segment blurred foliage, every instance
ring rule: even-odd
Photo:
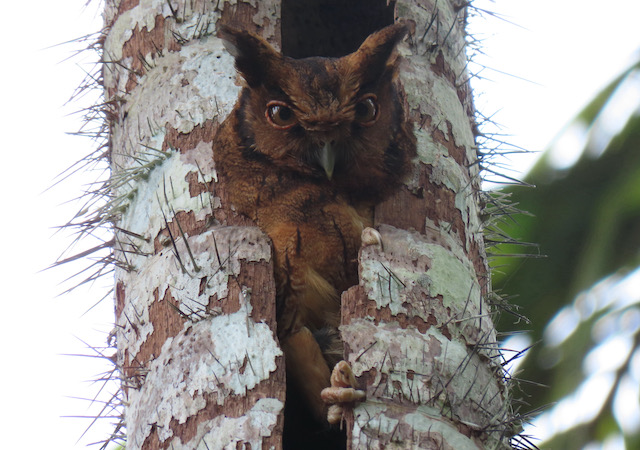
[[[586,143],[581,155],[570,168],[554,168],[549,149],[523,181],[536,187],[511,186],[494,195],[509,198],[512,206],[531,215],[515,214],[499,224],[501,232],[523,243],[537,243],[533,245],[505,243],[495,246],[492,258],[494,289],[504,295],[518,295],[510,301],[519,306],[518,312],[529,319],[529,323],[512,314],[502,313],[497,329],[523,331],[535,343],[522,362],[516,377],[533,383],[520,383],[532,410],[561,402],[579,389],[588,375],[584,363],[588,354],[617,333],[622,333],[632,344],[627,358],[612,369],[613,387],[595,418],[554,437],[540,446],[546,449],[579,449],[590,443],[621,433],[621,428],[612,411],[614,395],[622,377],[629,372],[630,359],[638,345],[638,318],[629,322],[629,310],[639,310],[640,292],[630,304],[619,307],[592,296],[603,295],[615,285],[614,281],[640,266],[640,119],[637,106],[635,113],[622,118],[618,132],[599,151],[595,142],[602,142],[603,130],[598,125],[605,115],[610,114],[612,99],[623,94],[630,81],[639,79],[640,65],[638,61],[598,94],[575,119],[571,127],[585,130]],[[627,449],[640,448],[640,435],[625,435]],[[604,319],[613,324],[603,336],[594,331]],[[548,329],[551,320],[554,333],[563,337],[553,343]],[[502,256],[527,253],[520,258]],[[608,283],[597,282],[613,274]]]

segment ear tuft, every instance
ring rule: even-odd
[[[403,24],[393,24],[382,29],[370,35],[361,45],[356,52],[351,54],[346,57],[361,77],[363,82],[374,82],[380,79],[388,66],[392,66],[394,61],[393,54],[395,48],[408,32],[408,28]]]
[[[267,77],[271,74],[274,65],[282,60],[282,56],[265,40],[261,37],[246,30],[241,30],[227,26],[222,26],[216,35],[222,40],[224,45],[227,50],[235,59],[235,64],[236,68],[251,87],[255,87],[263,83]]]

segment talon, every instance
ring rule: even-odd
[[[357,389],[357,382],[350,366],[346,361],[340,361],[333,369],[330,380],[332,386],[322,390],[321,395],[324,402],[330,405],[328,410],[327,419],[330,424],[338,424],[342,419],[344,406],[349,403],[353,403],[364,400],[367,397],[364,391]]]
[[[363,247],[375,245],[382,247],[382,241],[380,233],[372,227],[367,227],[362,230],[361,236],[361,241]]]
[[[330,387],[322,390],[321,395],[322,399],[328,404],[347,403],[351,403],[365,399],[366,395],[364,391],[352,388],[338,387]]]
[[[331,381],[331,386],[336,387],[356,387],[356,382],[355,377],[349,364],[345,361],[339,361],[333,369],[330,381]]]
[[[334,425],[340,423],[342,419],[343,415],[343,407],[339,405],[331,405],[328,409],[327,417],[327,421],[331,424]]]

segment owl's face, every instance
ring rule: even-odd
[[[221,33],[230,51],[236,57],[236,66],[249,85],[241,92],[238,111],[245,148],[259,158],[269,158],[279,169],[299,172],[307,176],[339,181],[356,176],[362,171],[384,170],[386,154],[401,120],[402,112],[393,81],[396,70],[392,54],[396,44],[406,33],[402,25],[392,25],[370,36],[356,52],[341,58],[309,58],[297,60],[281,56],[267,42],[252,34],[226,29]]]

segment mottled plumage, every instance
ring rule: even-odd
[[[236,60],[236,67],[246,82],[233,111],[219,129],[213,145],[216,168],[230,202],[238,212],[252,219],[273,241],[277,298],[278,337],[285,352],[288,375],[316,416],[324,414],[325,408],[319,392],[329,385],[330,369],[313,334],[322,334],[322,330],[338,328],[341,292],[357,283],[357,256],[362,228],[373,225],[373,207],[400,186],[415,153],[415,140],[403,109],[403,100],[396,81],[396,59],[393,49],[407,31],[402,25],[393,25],[369,36],[356,52],[341,58],[316,57],[296,60],[282,56],[261,38],[248,32],[225,28],[219,34]]]

